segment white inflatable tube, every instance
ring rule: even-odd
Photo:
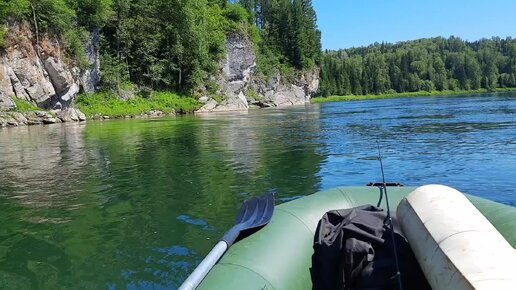
[[[433,289],[445,290],[480,289],[516,289],[516,252],[505,239],[462,193],[452,188],[441,185],[427,185],[418,188],[408,195],[399,205],[397,209],[397,217],[403,231],[429,283]]]

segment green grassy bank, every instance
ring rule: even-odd
[[[448,95],[471,94],[480,93],[497,92],[501,92],[516,91],[516,88],[499,88],[494,90],[479,89],[475,90],[455,90],[433,91],[404,92],[402,93],[393,93],[373,95],[355,95],[339,96],[317,97],[311,99],[312,104],[313,103],[331,102],[342,101],[360,100],[373,99],[393,98],[406,97],[414,97],[429,96]]]
[[[166,113],[176,112],[183,113],[192,112],[203,105],[192,97],[181,96],[171,92],[153,92],[149,97],[145,98],[140,96],[135,96],[125,101],[114,94],[103,92],[90,94],[83,94],[79,96],[76,101],[75,106],[81,110],[88,118],[99,115],[113,117],[133,116],[142,114],[157,110]]]
[[[15,98],[13,98],[14,101],[16,105],[16,110],[14,111],[23,112],[21,113],[30,111],[39,110],[39,108],[33,104],[21,99]]]

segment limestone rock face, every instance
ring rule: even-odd
[[[43,105],[50,97],[56,93],[41,60],[36,54],[35,50],[26,52],[16,45],[15,47],[8,48],[4,64],[8,66],[7,68],[9,76],[13,85],[16,97],[30,101],[38,105]]]
[[[0,110],[11,110],[16,108],[16,105],[14,101],[8,96],[6,96],[2,94],[0,94]]]
[[[9,76],[8,66],[3,65],[3,59],[0,59],[0,109],[10,109],[11,105],[9,104],[14,104],[14,101],[12,101],[12,98],[16,96],[13,90],[13,85]]]
[[[57,122],[57,119],[53,117],[47,117],[42,120],[43,124],[53,124]]]
[[[62,122],[79,121],[79,119],[75,109],[71,108],[69,108],[58,112],[57,115],[57,116]]]
[[[42,111],[33,111],[26,113],[25,116],[27,120],[27,124],[30,125],[43,124],[43,120],[52,118],[52,115],[46,112]]]
[[[313,68],[315,69],[300,72],[297,78],[290,84],[283,82],[280,74],[278,73],[267,80],[255,79],[251,86],[254,91],[258,93],[258,98],[250,98],[251,103],[261,107],[269,107],[304,104],[309,102],[312,95],[317,92],[319,85],[319,68]]]
[[[231,95],[225,100],[219,103],[212,99],[211,99],[202,107],[196,113],[220,112],[239,111],[246,111],[249,109],[249,105],[245,96],[242,91],[238,93],[240,94],[236,95]]]
[[[86,45],[86,54],[89,65],[87,69],[83,70],[80,76],[80,84],[82,91],[87,92],[93,92],[96,90],[101,78],[100,69],[99,44],[100,39],[99,30],[95,30],[90,33],[90,37]]]
[[[227,37],[226,50],[227,53],[226,58],[223,63],[223,75],[225,80],[229,82],[248,82],[251,76],[254,72],[254,68],[256,67],[256,57],[254,53],[252,45],[248,39],[239,34],[232,34]]]
[[[203,96],[201,97],[200,97],[198,101],[204,104],[205,104],[211,99],[207,96]]]
[[[221,94],[225,96],[225,100],[219,103],[209,102],[204,105],[199,111],[203,112],[234,111],[245,111],[249,109],[247,99],[244,93],[247,90],[256,65],[256,57],[254,53],[252,45],[248,39],[241,35],[235,33],[228,36],[226,44],[226,58],[223,60],[221,73],[217,82],[222,89]]]
[[[37,111],[29,111],[24,113],[18,112],[0,111],[0,129],[3,127],[10,127],[27,125],[50,124],[75,121],[76,122],[86,121],[86,117],[79,109],[71,108],[66,108],[68,109],[55,111],[52,113],[45,111],[35,110]],[[53,115],[55,112],[55,116]]]
[[[197,113],[203,113],[212,112],[218,105],[217,101],[213,100],[215,99],[210,99],[205,102],[205,103],[198,111],[197,109]]]
[[[85,121],[86,117],[84,113],[82,113],[79,109],[73,108],[67,108],[67,109],[59,111],[58,111],[56,115],[58,119],[59,119],[63,122],[69,122],[74,121],[76,122],[81,121]]]
[[[7,42],[8,46],[4,51],[0,51],[0,95],[3,101],[4,107],[9,103],[8,99],[19,98],[32,103],[42,108],[53,109],[62,109],[68,107],[81,89],[86,92],[94,91],[100,79],[100,67],[98,51],[99,31],[93,31],[86,46],[87,52],[88,68],[80,69],[74,60],[68,58],[62,48],[61,43],[58,39],[45,35],[41,36],[38,44],[32,32],[30,25],[26,23],[21,24],[12,24],[7,28],[8,32]]]
[[[70,72],[65,69],[63,63],[57,59],[51,56],[44,59],[43,60],[44,67],[48,74],[51,82],[57,94],[65,90],[69,87],[75,83]]]
[[[77,116],[80,122],[86,121],[87,119],[85,114],[78,109],[75,109]]]
[[[18,122],[18,124],[26,125],[28,121],[27,119],[22,113],[18,112],[15,112],[10,115]]]
[[[196,112],[245,111],[249,109],[250,105],[254,107],[273,107],[291,105],[304,104],[308,102],[313,94],[318,90],[319,84],[319,68],[304,71],[300,71],[294,81],[287,82],[282,80],[282,76],[278,73],[274,74],[266,80],[256,74],[256,56],[251,42],[245,37],[237,33],[227,36],[226,49],[226,58],[222,61],[219,75],[215,79],[220,88],[218,93],[224,96],[224,100],[220,102],[204,97],[201,98],[204,106]]]

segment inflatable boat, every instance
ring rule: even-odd
[[[516,208],[459,192],[449,187],[438,185],[428,185],[421,188],[397,186],[388,188],[388,196],[392,215],[396,214],[409,243],[428,281],[433,289],[516,289],[516,267],[512,266],[516,257]],[[323,191],[288,202],[275,207],[273,216],[265,227],[230,246],[223,256],[213,267],[196,289],[224,289],[229,290],[256,289],[307,290],[312,289],[310,270],[313,251],[314,234],[318,223],[325,212],[335,209],[346,209],[368,204],[377,205],[383,194],[382,188],[374,186],[341,187]],[[386,207],[384,197],[381,206]]]

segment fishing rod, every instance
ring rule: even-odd
[[[399,268],[398,258],[395,239],[394,234],[394,229],[391,216],[390,214],[390,210],[387,191],[387,188],[385,180],[383,165],[380,147],[379,143],[377,140],[378,155],[381,168],[382,180],[382,184],[383,190],[385,194],[385,197],[387,209],[387,215],[388,225],[390,229],[392,242],[395,261],[396,271],[396,275],[398,287],[399,290],[402,290],[401,274]]]

